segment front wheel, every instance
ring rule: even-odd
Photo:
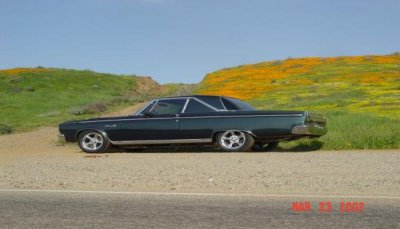
[[[88,130],[90,131],[85,131],[80,134],[78,138],[78,142],[80,147],[84,152],[91,153],[98,153],[106,151],[109,147],[110,146],[110,142],[107,137],[104,136],[104,134],[98,131],[94,130]]]
[[[254,138],[246,132],[234,130],[227,130],[229,131],[222,132],[218,134],[217,139],[219,145],[221,149],[225,150],[223,151],[236,152],[247,151],[253,146],[254,142]]]

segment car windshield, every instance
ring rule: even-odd
[[[147,103],[135,112],[134,115],[145,114],[143,113],[149,112],[151,108],[152,108],[156,101],[157,100],[153,100],[153,101]]]

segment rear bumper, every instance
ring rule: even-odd
[[[292,128],[291,133],[297,135],[318,136],[321,136],[326,134],[327,133],[327,129],[325,126],[313,125],[302,125],[300,126],[296,126]]]

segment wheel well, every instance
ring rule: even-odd
[[[103,131],[95,128],[88,128],[86,129],[81,129],[76,132],[75,136],[75,140],[78,140],[79,135],[83,132],[86,131],[96,131],[102,133],[106,139],[107,137],[108,141],[109,139],[106,133],[106,132]]]
[[[224,132],[222,131],[217,131],[213,133],[212,138],[212,143],[216,143],[217,141],[217,137],[219,133]]]

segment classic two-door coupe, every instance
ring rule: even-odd
[[[77,141],[83,151],[91,153],[104,152],[112,145],[122,147],[134,146],[182,144],[218,144],[224,151],[246,151],[251,149],[254,145],[272,147],[276,146],[279,141],[288,141],[306,137],[318,137],[326,134],[326,118],[320,115],[310,113],[306,111],[257,111],[249,105],[235,98],[216,96],[193,95],[191,96],[173,97],[154,99],[133,115],[120,117],[97,118],[85,120],[64,122],[59,125],[60,137],[69,142]]]

